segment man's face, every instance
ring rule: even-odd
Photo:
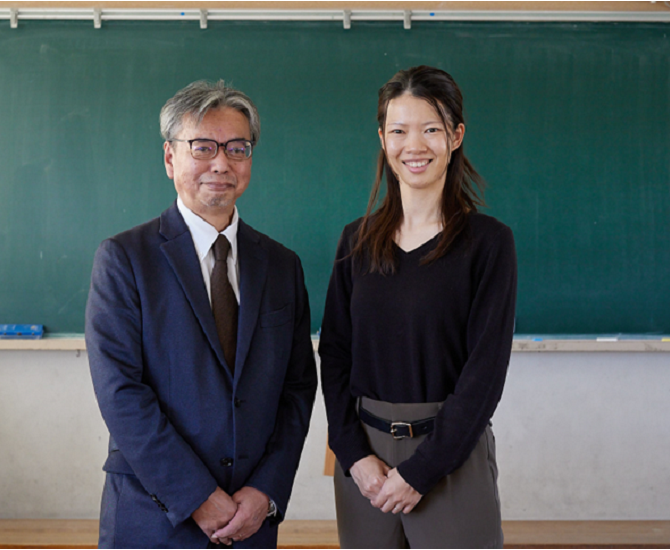
[[[252,158],[239,161],[234,161],[227,158],[221,146],[215,158],[207,160],[197,160],[192,157],[189,144],[184,142],[166,142],[164,146],[164,158],[167,175],[173,180],[178,194],[187,207],[204,219],[231,213],[236,200],[243,194],[249,183],[251,172]],[[201,139],[210,139],[222,144],[234,139],[252,140],[247,116],[235,109],[227,107],[219,109],[211,109],[197,127],[190,117],[185,118],[182,130],[175,138],[184,140]]]

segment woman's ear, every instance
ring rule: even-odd
[[[465,133],[465,127],[463,123],[460,123],[454,130],[452,136],[451,150],[454,151],[460,147],[463,141]]]

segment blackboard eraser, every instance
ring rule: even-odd
[[[41,339],[45,331],[43,325],[25,324],[0,324],[0,339]]]

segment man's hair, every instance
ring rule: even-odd
[[[162,108],[160,114],[160,129],[163,138],[168,141],[176,137],[182,129],[185,116],[191,117],[195,123],[199,124],[210,109],[229,107],[233,108],[244,114],[248,118],[251,134],[251,142],[258,143],[260,136],[260,119],[256,107],[247,95],[226,85],[223,80],[213,83],[204,80],[200,80],[190,84],[175,94]]]

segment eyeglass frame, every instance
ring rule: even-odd
[[[210,160],[215,158],[218,154],[219,149],[223,147],[224,154],[229,160],[238,161],[247,160],[253,156],[253,149],[256,143],[255,141],[239,138],[235,138],[223,143],[216,142],[216,140],[207,138],[198,138],[187,140],[173,138],[166,141],[171,142],[185,142],[189,144],[189,150],[192,157],[196,160]],[[206,141],[215,143],[216,149],[212,157],[207,159],[199,159],[193,156],[192,144],[196,141]],[[229,157],[227,147],[228,144],[235,141],[242,142],[249,144],[250,154],[243,159],[237,159]]]

